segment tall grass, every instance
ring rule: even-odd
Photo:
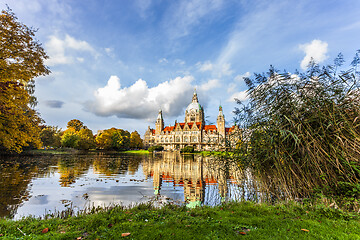
[[[239,121],[247,134],[240,150],[241,161],[251,162],[256,168],[261,170],[268,169],[275,170],[279,178],[285,183],[292,185],[298,189],[298,193],[304,192],[308,193],[320,188],[324,192],[355,197],[359,197],[360,189],[359,181],[360,173],[360,93],[359,73],[357,70],[360,60],[358,50],[349,70],[340,71],[345,61],[340,53],[332,65],[321,67],[313,62],[310,62],[308,69],[302,73],[298,72],[291,74],[285,71],[281,72],[271,67],[269,72],[255,75],[252,79],[248,78],[244,79],[248,87],[249,103],[245,105],[238,101],[241,106],[235,110]]]

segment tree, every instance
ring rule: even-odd
[[[85,126],[82,121],[75,119],[71,119],[67,124],[67,129],[64,133],[62,137],[61,142],[64,147],[69,147],[78,149],[87,150],[92,148],[95,147],[95,140],[92,131]]]
[[[96,137],[96,142],[99,148],[101,149],[110,150],[110,149],[117,150],[125,150],[129,148],[130,146],[130,133],[127,131],[120,129],[113,128],[105,130]]]
[[[87,127],[85,126],[84,126],[83,122],[80,122],[82,121],[75,119],[70,120],[67,124],[67,128],[72,128],[76,130],[74,131],[80,131],[82,129]]]
[[[61,137],[61,145],[65,147],[74,148],[78,148],[78,145],[80,138],[74,128],[68,128],[68,129],[64,131],[63,135]]]
[[[86,128],[82,128],[77,134],[79,136],[78,147],[79,149],[88,150],[95,147],[95,142],[94,138],[93,133],[90,129]]]
[[[40,146],[39,125],[42,120],[33,108],[36,104],[36,98],[32,95],[34,92],[34,79],[39,76],[51,73],[44,63],[44,60],[48,58],[40,43],[34,38],[35,34],[35,30],[18,21],[14,13],[9,9],[1,11],[0,18],[0,148],[10,151],[21,152],[23,147],[27,146],[31,143],[36,146]]]
[[[43,128],[40,134],[40,137],[44,147],[53,147],[57,148],[61,146],[61,141],[60,143],[61,137],[61,130],[56,127],[51,126],[47,126]]]
[[[131,133],[130,138],[130,148],[135,149],[141,149],[143,146],[143,142],[140,135],[137,131],[135,131]]]

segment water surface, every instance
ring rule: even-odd
[[[123,154],[109,155],[98,153],[96,154],[24,157],[26,156],[5,158],[0,159],[0,216],[18,219],[24,216],[40,216],[69,208],[79,210],[93,206],[108,206],[112,204],[133,205],[140,202],[154,201],[158,203],[171,202],[178,204],[184,204],[190,207],[205,205],[217,205],[224,201],[237,200],[246,200],[261,201],[265,198],[271,197],[268,193],[268,185],[259,179],[254,177],[250,170],[242,169],[236,164],[198,155],[181,155],[177,153],[165,153],[153,155],[135,155]]]

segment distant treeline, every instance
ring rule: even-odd
[[[45,148],[55,148],[64,147],[85,150],[94,149],[115,150],[141,149],[143,146],[143,142],[137,130],[131,133],[122,129],[113,128],[100,131],[95,136],[92,131],[85,126],[80,120],[74,119],[68,122],[66,131],[62,131],[56,127],[50,126],[43,126],[40,134],[40,138]]]

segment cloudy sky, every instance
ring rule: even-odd
[[[209,123],[216,122],[219,103],[223,106],[226,119],[229,126],[233,117],[232,112],[235,106],[234,98],[246,99],[246,87],[243,81],[243,76],[250,76],[255,72],[266,72],[271,64],[279,69],[291,71],[304,69],[312,56],[320,64],[330,64],[339,52],[343,53],[348,65],[360,45],[360,0],[354,0],[211,0],[58,0],[0,0],[1,9],[5,9],[7,4],[24,24],[39,29],[36,37],[43,45],[50,58],[47,63],[52,72],[49,76],[36,79],[36,93],[39,103],[37,108],[46,124],[65,128],[67,122],[75,118],[81,120],[93,131],[115,127],[131,131],[138,130],[142,136],[148,125],[153,126],[158,110],[162,108],[166,126],[172,124],[175,120],[184,121],[184,109],[190,102],[195,87]]]

